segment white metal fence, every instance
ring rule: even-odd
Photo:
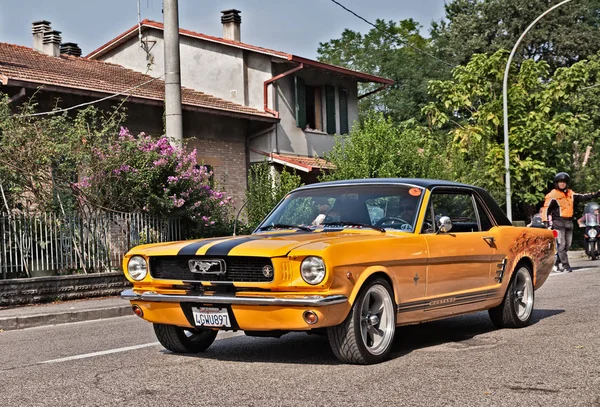
[[[139,244],[181,240],[181,225],[179,219],[161,219],[135,213],[119,213],[98,212],[68,216],[58,216],[54,214],[16,215],[0,214],[0,279],[79,273],[95,273],[120,269],[123,256],[130,248]]]

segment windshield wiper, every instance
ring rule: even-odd
[[[306,226],[298,225],[290,225],[286,224],[276,223],[277,224],[272,224],[260,227],[258,230],[261,231],[269,229],[279,228],[283,229],[284,228],[294,228],[299,229],[305,231],[311,232],[314,230]]]
[[[340,222],[330,222],[322,223],[318,226],[335,226],[339,225],[346,226],[357,226],[361,227],[370,228],[384,233],[387,231],[382,227],[380,227],[372,225],[354,222],[342,221],[338,221]]]

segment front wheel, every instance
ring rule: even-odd
[[[597,247],[597,242],[595,241],[589,243],[589,250],[590,256],[593,261],[597,259],[598,254]]]
[[[534,304],[534,290],[531,271],[529,267],[521,264],[514,274],[510,282],[503,301],[499,306],[493,308],[488,311],[491,319],[495,326],[499,328],[519,328],[528,325],[530,321]]]
[[[157,338],[163,347],[175,353],[197,353],[202,352],[212,345],[219,331],[202,328],[184,328],[172,325],[159,324],[153,323],[154,329]]]
[[[336,357],[343,362],[357,364],[372,364],[381,362],[387,359],[392,348],[396,325],[396,309],[392,289],[387,281],[381,278],[376,278],[365,285],[358,296],[347,318],[339,325],[328,328],[327,332],[330,345]]]

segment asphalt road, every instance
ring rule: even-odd
[[[156,342],[151,325],[133,316],[2,332],[0,336],[0,404],[4,406],[230,406],[360,406],[365,405],[418,406],[600,406],[600,269],[587,260],[573,264],[578,268],[574,273],[552,275],[537,293],[532,326],[517,330],[496,330],[484,312],[398,329],[392,360],[375,366],[340,365],[331,352],[325,337],[302,334],[289,334],[279,339],[247,337],[238,333],[221,333],[211,348],[204,354],[191,356],[170,354]]]

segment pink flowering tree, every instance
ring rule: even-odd
[[[152,138],[142,133],[137,136],[132,135],[126,128],[121,128],[119,136],[110,142],[100,146],[93,146],[88,157],[89,162],[82,166],[83,173],[77,182],[72,185],[84,204],[126,212],[141,212],[164,217],[178,217],[183,219],[194,235],[207,236],[227,234],[232,212],[232,199],[215,187],[212,181],[212,172],[197,162],[196,150],[190,151],[172,146],[166,137]]]

